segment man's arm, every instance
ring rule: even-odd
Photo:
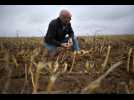
[[[55,39],[56,31],[56,26],[52,21],[49,25],[45,39],[46,42],[49,43],[53,44],[57,46],[60,46],[61,45],[60,42]]]
[[[69,33],[68,31],[69,38],[75,37],[74,36],[74,32],[72,28],[71,24],[69,24]]]

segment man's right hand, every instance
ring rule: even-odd
[[[65,48],[70,48],[71,46],[71,44],[67,43],[61,43],[61,46]]]

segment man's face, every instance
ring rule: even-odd
[[[66,24],[70,23],[71,17],[63,16],[62,21],[65,25]]]

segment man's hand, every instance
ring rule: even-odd
[[[73,39],[69,38],[68,43],[72,45],[72,40]]]
[[[68,49],[72,46],[70,43],[61,43],[61,46]]]

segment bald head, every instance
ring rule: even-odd
[[[72,17],[71,13],[67,10],[64,9],[63,11],[62,9],[59,16]]]
[[[71,17],[72,17],[71,13],[67,10],[61,10],[60,15],[59,13],[59,17],[64,24],[66,24],[70,23]]]

